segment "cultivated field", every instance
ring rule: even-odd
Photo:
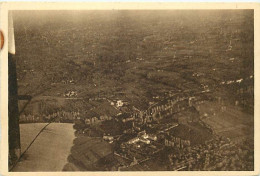
[[[249,139],[253,144],[254,138],[254,120],[253,116],[246,113],[242,111],[242,109],[236,106],[228,105],[222,105],[218,103],[211,102],[207,102],[202,105],[199,106],[200,113],[204,122],[208,124],[214,131],[217,134],[229,138],[235,142],[239,142],[244,139]],[[222,109],[220,108],[224,106],[226,108]]]

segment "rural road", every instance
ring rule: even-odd
[[[20,162],[14,167],[13,171],[18,172],[43,171],[62,171],[63,167],[67,162],[67,157],[69,156],[71,147],[72,147],[74,138],[75,138],[74,133],[73,124],[69,123],[51,123],[45,128],[26,152],[20,160]],[[22,152],[28,147],[31,142],[42,128],[47,124],[45,123],[34,123],[30,124],[20,124],[21,136],[21,147]]]

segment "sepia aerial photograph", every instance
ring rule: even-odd
[[[8,121],[9,125],[8,137],[9,143],[8,166],[9,172],[48,172],[119,171],[123,172],[130,171],[254,171],[254,24],[254,9],[170,10],[122,10],[9,10],[9,40],[13,42],[8,57]]]

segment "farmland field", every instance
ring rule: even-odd
[[[225,110],[221,110],[221,106],[217,103],[212,103],[208,102],[203,105],[198,108],[200,108],[200,112],[202,115],[206,113],[210,115],[202,120],[211,126],[212,128],[218,135],[227,137],[234,140],[235,141],[240,138],[240,139],[244,138],[248,139],[253,143],[254,139],[253,137],[254,131],[252,127],[254,125],[254,121],[253,117],[244,112],[243,113],[241,109],[231,105],[227,106]],[[214,114],[211,114],[210,110],[214,112]]]

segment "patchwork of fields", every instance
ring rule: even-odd
[[[252,170],[254,159],[253,153],[254,123],[254,10],[168,10],[164,11],[142,10],[106,10],[94,11],[75,11],[14,11],[14,24],[17,49],[15,58],[17,63],[18,89],[20,95],[32,95],[32,100],[22,114],[26,117],[32,115],[57,118],[59,113],[71,112],[75,113],[74,124],[76,139],[71,124],[50,124],[39,137],[24,157],[24,161],[17,166],[17,170],[29,169],[42,171],[46,170],[83,171],[116,170],[120,168],[128,168],[129,163],[134,166],[128,169],[139,170],[179,170],[184,163],[186,170]],[[174,137],[190,139],[189,132],[193,131],[198,143],[191,149],[170,149],[167,145],[158,156],[162,159],[154,162],[150,160],[152,156],[146,156],[148,159],[140,165],[136,164],[137,157],[133,157],[133,162],[123,161],[128,151],[132,156],[136,156],[134,152],[124,150],[121,159],[115,159],[114,150],[124,146],[119,136],[125,136],[127,141],[147,128],[160,138],[160,145],[164,145],[166,134]],[[27,130],[23,124],[21,132],[22,136],[22,149],[34,137],[41,125],[31,125]],[[177,123],[181,128],[172,129],[172,134],[167,134],[167,123]],[[32,157],[38,153],[42,162],[32,162]],[[103,140],[104,135],[114,139],[107,141]],[[234,149],[239,149],[233,156],[231,156]],[[162,136],[158,130],[166,132]],[[55,166],[58,159],[60,163]],[[164,161],[160,166],[159,162]]]

